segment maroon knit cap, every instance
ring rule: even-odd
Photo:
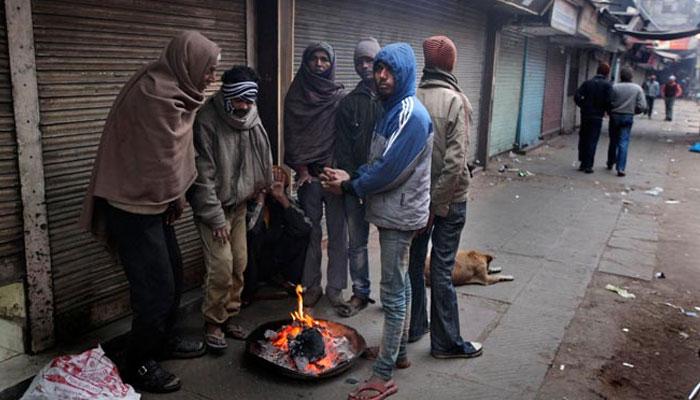
[[[425,64],[426,68],[438,68],[445,71],[450,72],[453,70],[456,60],[457,50],[455,45],[452,40],[445,36],[433,36],[424,40],[423,45]]]

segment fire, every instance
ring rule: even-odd
[[[303,306],[303,299],[302,292],[303,294],[303,289],[301,285],[297,285],[295,290],[297,295],[297,310],[290,314],[293,321],[298,321],[302,323],[308,327],[312,327],[317,322],[309,315],[304,313]]]

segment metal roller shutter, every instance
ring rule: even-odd
[[[198,30],[222,47],[222,68],[235,63],[245,63],[245,1],[196,0],[161,1],[101,0],[35,0],[32,4],[45,169],[47,203],[53,268],[56,331],[58,337],[89,329],[129,313],[127,283],[122,270],[99,244],[76,226],[104,122],[112,103],[122,86],[135,71],[146,63],[157,58],[165,44],[178,32],[189,29]],[[186,287],[193,287],[201,282],[203,272],[199,238],[188,210],[176,227],[184,261]]]
[[[353,59],[354,46],[361,37],[374,36],[383,45],[395,42],[407,42],[412,46],[417,58],[419,80],[423,65],[422,41],[431,35],[446,34],[453,40],[458,50],[457,64],[454,73],[474,108],[470,142],[470,160],[475,158],[477,141],[476,133],[479,122],[479,103],[486,44],[486,14],[467,2],[454,0],[428,1],[424,0],[409,2],[394,0],[375,2],[367,0],[350,1],[330,0],[297,0],[295,12],[294,47],[294,73],[298,68],[303,51],[308,44],[322,40],[331,44],[336,51],[337,67],[337,78],[350,92],[359,80],[354,70]]]
[[[3,5],[0,10],[0,20],[2,25],[0,29],[0,286],[5,283],[15,282],[21,279],[24,269],[23,219],[17,159],[17,145],[14,127],[14,116],[6,30],[5,17],[5,9]]]
[[[500,46],[497,58],[494,98],[489,150],[489,157],[512,149],[515,143],[518,124],[518,113],[521,94],[525,38],[517,33],[505,30],[501,32]]]
[[[547,53],[547,44],[546,39],[540,38],[528,38],[526,44],[524,73],[523,74],[523,85],[519,120],[518,139],[518,147],[521,149],[532,145],[538,141],[541,133],[545,80]]]
[[[544,101],[544,108],[542,122],[542,135],[545,135],[560,132],[562,125],[562,112],[564,93],[564,86],[566,71],[566,55],[564,51],[557,46],[552,46],[548,49],[547,58],[547,67],[545,88]]]

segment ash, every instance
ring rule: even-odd
[[[304,374],[316,376],[339,365],[343,362],[350,360],[354,355],[349,340],[344,336],[333,336],[322,326],[317,326],[305,329],[295,337],[288,337],[288,351],[275,346],[272,342],[287,326],[283,326],[278,331],[268,330],[264,333],[265,340],[259,340],[259,356],[266,360],[288,369]]]

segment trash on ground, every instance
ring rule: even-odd
[[[627,205],[634,205],[634,202],[629,200],[623,199],[622,202],[622,204]]]
[[[666,142],[669,143],[673,143],[673,140],[671,139],[666,139]]]
[[[660,303],[662,304],[678,310],[682,313],[686,312],[685,311],[684,308],[681,307],[668,302],[663,302],[665,303]]]
[[[681,339],[684,340],[688,339],[691,336],[688,333],[684,332],[680,331],[682,332],[679,332],[679,336],[681,336]]]
[[[690,317],[697,318],[699,317],[698,313],[693,311],[685,311],[684,314],[685,315]]]
[[[700,142],[697,142],[695,143],[689,147],[689,151],[694,152],[700,153]]]
[[[621,364],[625,367],[632,368],[634,368],[634,365],[630,363],[624,362]]]
[[[536,175],[535,174],[527,170],[520,169],[519,171],[518,169],[518,176],[523,177],[532,176]]]
[[[512,159],[517,157],[515,153],[512,151],[511,150],[508,154],[508,157]]]
[[[565,365],[563,364],[561,364],[559,369],[561,370],[559,371],[563,371],[565,369]]]
[[[628,333],[629,331],[629,329],[627,328],[622,328],[622,330],[623,332]]]
[[[610,193],[608,192],[604,192],[604,194],[606,197],[610,197]]]
[[[676,161],[676,159],[671,158],[670,161],[671,163],[675,163]]]
[[[359,380],[355,378],[350,377],[345,380],[345,383],[353,385],[359,383]]]
[[[694,308],[696,311],[700,311],[700,307],[695,306]]]
[[[56,357],[36,375],[21,400],[68,399],[81,399],[136,400],[140,399],[140,395],[134,391],[133,387],[123,382],[114,363],[105,354],[99,345],[98,347],[76,355],[67,355]]]
[[[599,185],[601,183],[598,181],[594,181],[595,186],[596,185]]]
[[[502,173],[508,170],[509,168],[510,167],[506,164],[502,164],[498,169],[498,172],[501,173]]]
[[[515,195],[515,199],[519,199],[521,197],[519,195]]]
[[[605,287],[607,290],[615,292],[624,298],[631,298],[633,299],[637,297],[632,293],[628,291],[627,290],[611,284],[607,284]]]
[[[677,200],[666,200],[665,203],[668,204],[678,204],[681,202]]]
[[[659,196],[664,190],[663,188],[659,187],[654,187],[653,189],[647,190],[643,193],[653,196]]]
[[[693,400],[695,397],[700,391],[700,381],[694,388],[689,395],[688,400]]]
[[[665,279],[665,274],[662,272],[656,272],[655,275],[656,278],[659,279]]]

